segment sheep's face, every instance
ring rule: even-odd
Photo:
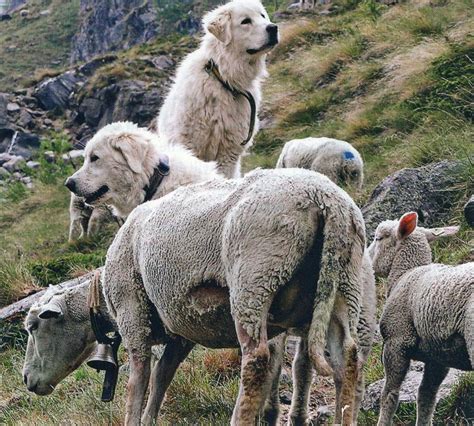
[[[259,0],[234,0],[216,9],[208,14],[204,18],[204,27],[207,32],[216,38],[225,45],[228,50],[243,57],[247,56],[256,57],[263,55],[273,48],[279,42],[278,27],[270,21],[267,12]]]
[[[398,221],[385,221],[378,225],[375,234],[374,240],[368,249],[369,254],[371,258],[375,274],[379,276],[386,277],[389,275],[392,265],[398,250],[398,245],[399,241],[397,235]]]
[[[28,332],[28,340],[23,371],[24,382],[28,390],[39,395],[47,395],[53,392],[56,385],[79,366],[92,352],[95,346],[95,340],[87,313],[79,313],[68,309],[62,296],[55,296],[43,306],[39,304],[31,308],[25,321],[25,327]]]

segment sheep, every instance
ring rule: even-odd
[[[411,212],[403,215],[399,221],[384,221],[377,227],[374,240],[369,249],[376,275],[388,278],[387,291],[387,300],[380,322],[380,329],[384,342],[383,358],[386,381],[381,397],[381,407],[378,425],[390,425],[397,407],[399,391],[412,359],[424,362],[425,368],[417,399],[417,425],[430,425],[435,407],[437,390],[450,369],[473,370],[474,362],[474,263],[452,266],[441,264],[433,264],[429,243],[441,237],[455,234],[459,227],[428,229],[417,227],[417,213]]]
[[[113,219],[113,215],[106,205],[104,205],[93,207],[86,204],[84,198],[78,197],[71,192],[70,206],[69,210],[70,216],[69,243],[85,237],[91,237],[97,234],[104,224],[112,220]]]
[[[370,259],[366,251],[363,260],[361,279],[361,311],[357,328],[359,347],[359,364],[360,370],[356,390],[356,397],[353,412],[352,424],[356,425],[361,402],[365,391],[363,368],[370,354],[375,334],[376,322],[375,310],[376,304],[375,279]],[[306,424],[308,417],[309,392],[311,383],[311,368],[307,352],[308,344],[306,335],[300,340],[293,364],[293,379],[294,389],[290,412],[291,425]],[[330,343],[328,347],[329,357],[329,362],[334,372],[334,380],[336,387],[336,415],[334,420],[335,424],[340,424],[342,420],[342,394],[341,396],[344,370],[344,361],[342,347],[338,337],[339,327],[337,314],[330,320],[336,324],[328,330],[335,334],[327,339]]]
[[[67,179],[65,184],[74,195],[83,198],[87,204],[95,207],[109,205],[117,217],[125,219],[132,210],[147,199],[147,194],[152,199],[160,198],[180,186],[215,179],[224,179],[217,171],[216,164],[212,162],[205,162],[197,158],[188,150],[178,145],[171,146],[161,140],[157,135],[130,122],[118,122],[106,126],[96,133],[86,146],[84,163],[80,169]],[[165,166],[170,171],[162,179],[154,191],[150,192],[155,177],[163,173],[159,166]]]
[[[337,184],[354,184],[361,188],[363,184],[363,161],[358,151],[350,144],[344,141],[324,137],[320,138],[309,137],[305,139],[298,139],[290,141],[286,143],[276,164],[276,168],[287,168],[296,167],[303,168],[319,172],[327,176]]]
[[[351,422],[358,371],[356,334],[360,305],[360,275],[365,242],[365,231],[361,212],[346,193],[321,174],[299,169],[284,170],[257,170],[240,179],[213,181],[181,188],[158,200],[143,204],[132,212],[109,248],[102,276],[103,290],[109,312],[115,320],[129,355],[130,369],[125,424],[139,424],[150,371],[151,325],[162,327],[162,342],[181,358],[183,354],[181,341],[194,342],[209,347],[240,347],[242,351],[241,384],[231,424],[252,424],[263,403],[273,369],[268,339],[291,328],[308,332],[308,351],[313,367],[322,375],[333,373],[323,355],[331,316],[335,310],[341,326],[344,367],[342,390],[343,421]],[[149,400],[142,421],[147,424],[154,422],[160,403]],[[152,374],[152,392],[157,381],[155,370]]]

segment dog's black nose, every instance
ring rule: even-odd
[[[70,177],[66,180],[65,185],[71,192],[75,193],[76,191],[76,181]]]
[[[278,34],[278,26],[274,24],[271,24],[267,26],[266,30],[270,35],[274,37],[275,36]]]

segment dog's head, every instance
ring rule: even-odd
[[[255,56],[266,53],[279,42],[278,27],[270,21],[267,12],[259,0],[234,0],[224,5],[219,7],[206,15],[203,22],[206,32],[215,37],[226,46],[232,45],[236,50],[241,50],[243,54]]]
[[[101,129],[89,142],[85,150],[85,158],[83,166],[75,173],[67,179],[65,184],[72,193],[84,198],[89,205],[106,204],[117,206],[125,204],[131,193],[136,191],[135,187],[146,179],[144,168],[153,142],[153,134],[129,122],[121,122],[108,125]]]

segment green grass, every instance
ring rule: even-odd
[[[13,87],[20,86],[38,77],[41,69],[50,69],[49,73],[57,72],[64,68],[69,62],[71,40],[78,27],[79,0],[30,0],[27,9],[31,12],[26,18],[20,17],[18,13],[14,14],[13,19],[1,23],[0,40],[0,91],[11,92]],[[48,9],[52,12],[47,16],[40,16],[39,12]],[[40,73],[45,75],[45,71]]]

